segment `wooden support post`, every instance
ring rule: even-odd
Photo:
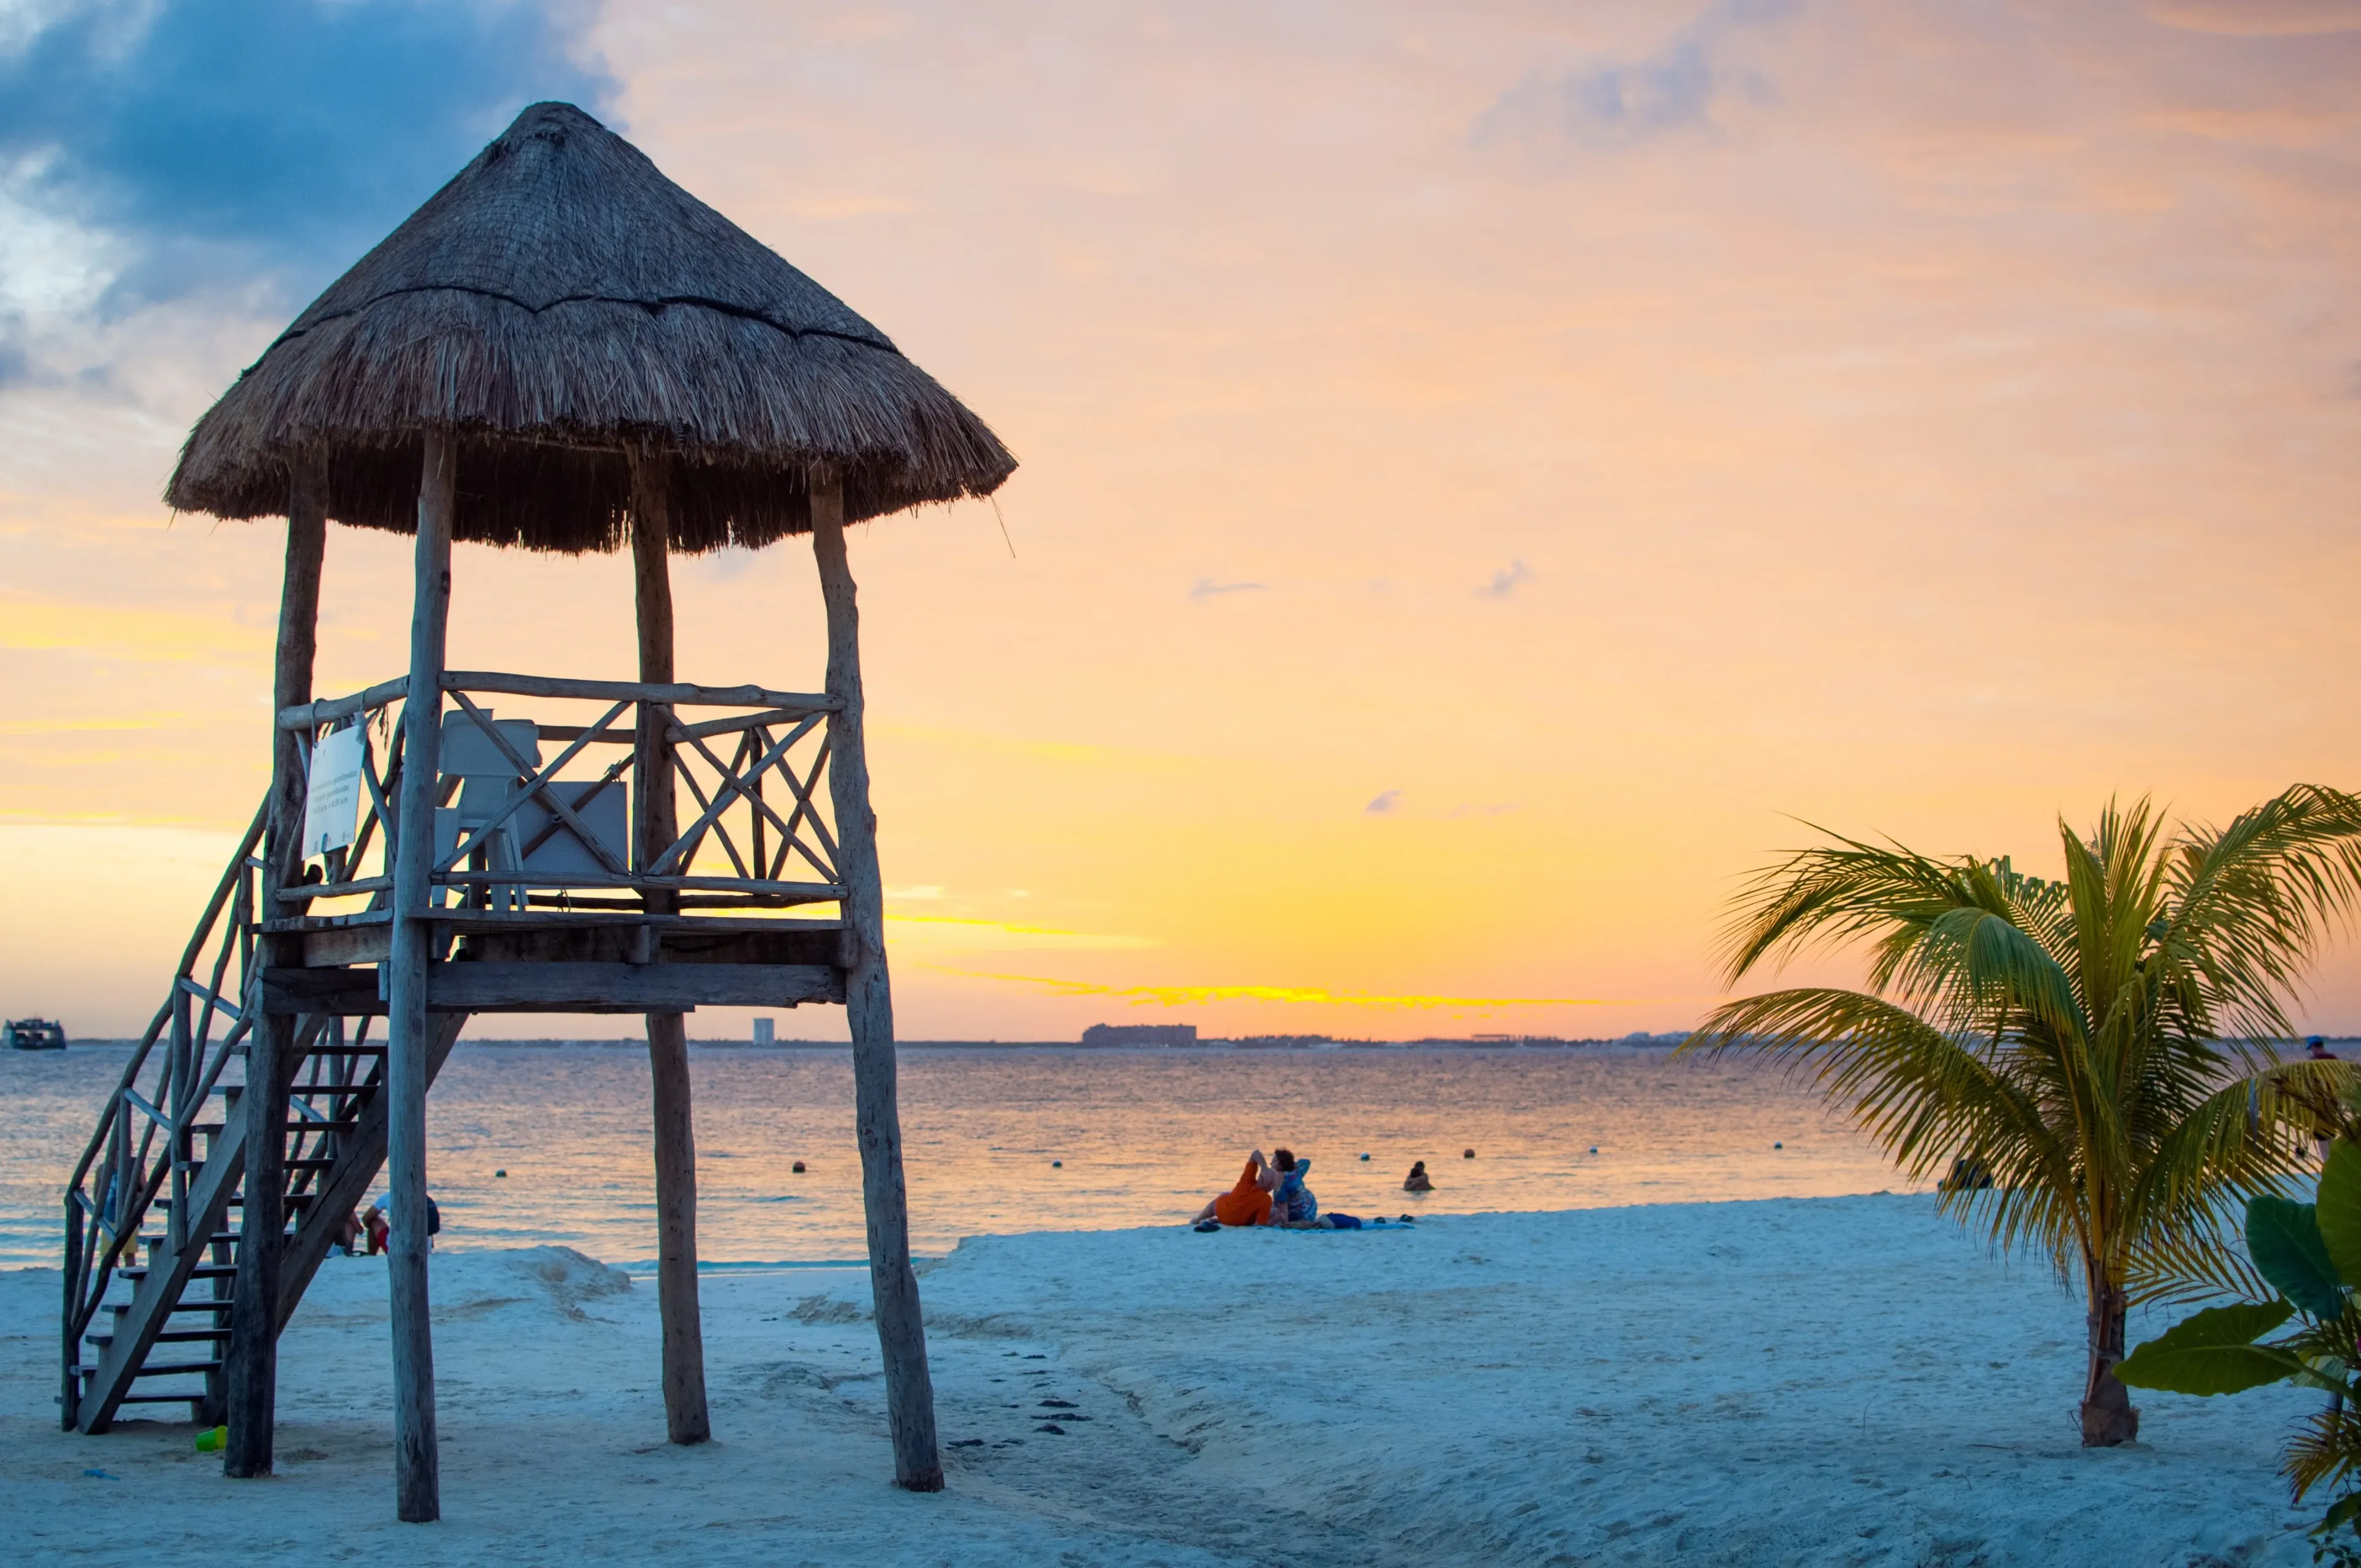
[[[880,1339],[897,1485],[914,1491],[939,1491],[943,1483],[919,1296],[909,1252],[906,1192],[899,1135],[895,1040],[883,925],[883,893],[865,755],[856,595],[846,555],[840,486],[815,484],[810,496],[814,546],[824,599],[829,637],[827,692],[842,705],[829,718],[831,795],[838,836],[840,877],[847,892],[843,909],[859,950],[846,979],[846,1004],[853,1050],[858,1140],[861,1151],[875,1321]]]
[[[388,1066],[389,1270],[395,1413],[397,1513],[406,1522],[439,1519],[439,1476],[429,1299],[425,1156],[425,1096],[428,1080],[428,974],[432,942],[430,883],[440,776],[441,679],[445,664],[453,514],[456,499],[456,440],[434,430],[425,434],[417,521],[411,662],[403,718],[402,768],[389,983]]]
[[[697,1177],[691,1085],[684,1013],[664,1012],[645,1014],[653,1087],[654,1173],[660,1232],[658,1277],[662,1344],[662,1377],[669,1442],[683,1445],[705,1442],[711,1435],[704,1372],[697,1260]],[[632,450],[632,538],[641,682],[668,685],[675,681],[674,621],[668,573],[670,462],[667,455],[644,447]],[[668,707],[643,701],[638,708],[634,783],[638,838],[634,868],[642,871],[675,840],[677,829]],[[650,914],[673,913],[674,894],[653,888],[642,895]]]
[[[274,1319],[284,1237],[285,1125],[296,1020],[291,1014],[265,1013],[249,1033],[242,1113],[246,1118],[244,1200],[225,1368],[224,1473],[236,1478],[269,1475],[273,1468],[277,1332]],[[293,462],[274,680],[274,711],[312,700],[327,498],[325,465],[317,452],[304,452]],[[274,912],[276,889],[300,882],[306,778],[302,736],[274,724],[271,781],[260,875],[261,910]],[[264,936],[264,964],[288,961],[286,938]],[[174,1225],[183,1227],[187,1183],[175,1178]],[[183,1236],[181,1245],[207,1245],[203,1238]],[[192,1066],[175,1062],[175,1069],[192,1078]]]

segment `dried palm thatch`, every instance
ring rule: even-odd
[[[995,490],[1016,464],[989,429],[869,323],[774,252],[665,178],[643,154],[572,104],[532,105],[463,170],[305,310],[193,428],[165,495],[171,507],[236,520],[283,514],[295,455],[315,448],[328,463],[329,516],[359,526],[413,531],[423,432],[439,427],[460,437],[456,538],[563,552],[614,549],[625,537],[631,448],[671,454],[673,546],[684,552],[762,543],[807,529],[813,480],[841,482],[848,521]]]

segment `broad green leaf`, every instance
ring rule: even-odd
[[[2344,1280],[2332,1261],[2315,1216],[2315,1207],[2266,1194],[2249,1199],[2246,1219],[2247,1246],[2255,1265],[2268,1281],[2307,1315],[2323,1321],[2338,1317],[2344,1310]]]
[[[2347,1281],[2361,1280],[2361,1147],[2341,1139],[2333,1144],[2319,1186],[2316,1219],[2328,1254],[2341,1276]]]
[[[2248,1344],[2284,1323],[2294,1312],[2290,1301],[2280,1300],[2264,1303],[2237,1303],[2202,1310],[2180,1321],[2162,1335],[2137,1347],[2140,1353]]]
[[[2293,1376],[2303,1368],[2301,1361],[2289,1353],[2254,1345],[2253,1342],[2285,1322],[2295,1310],[2290,1303],[2283,1300],[2266,1303],[2239,1303],[2200,1310],[2180,1321],[2158,1338],[2143,1344],[2115,1368],[2118,1378],[2128,1385],[2193,1394],[2230,1393]],[[2213,1352],[2265,1350],[2263,1356],[2223,1356]]]
[[[2306,1365],[2291,1353],[2275,1347],[2252,1344],[2220,1344],[2168,1350],[2156,1342],[2143,1346],[2114,1368],[2115,1376],[2126,1386],[2201,1396],[2233,1393],[2289,1379],[2311,1380]]]
[[[2361,1534],[2361,1492],[2348,1494],[2333,1504],[2322,1519],[2309,1533],[2314,1536],[2330,1535],[2342,1527],[2350,1527]]]

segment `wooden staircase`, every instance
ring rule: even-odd
[[[251,921],[260,817],[225,872],[187,949],[170,996],[128,1063],[66,1191],[61,1413],[64,1427],[104,1432],[127,1404],[184,1405],[204,1425],[222,1420],[224,1363],[238,1265],[248,1116],[242,1068],[251,1025],[244,1002],[260,975]],[[372,1020],[362,1017],[347,1039],[346,1020],[316,1014],[301,1019],[286,1123],[285,1201],[289,1226],[273,1324],[281,1328],[385,1161],[384,1044],[368,1039]],[[463,1016],[439,1016],[428,1038],[430,1080],[447,1058]],[[224,991],[234,967],[239,982]]]

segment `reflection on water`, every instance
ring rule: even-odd
[[[1524,1210],[1872,1191],[1903,1185],[1877,1151],[1777,1075],[1748,1063],[1681,1060],[1647,1049],[1107,1050],[913,1047],[902,1051],[900,1085],[915,1246],[938,1255],[969,1234],[1139,1225],[1177,1221],[1235,1179],[1247,1150],[1285,1145],[1314,1160],[1310,1182],[1324,1208],[1359,1213]],[[430,1096],[430,1184],[444,1214],[443,1245],[567,1245],[611,1262],[644,1262],[654,1255],[648,1072],[643,1047],[621,1043],[518,1047],[461,1045]],[[847,1051],[756,1049],[695,1047],[701,1255],[708,1262],[851,1259],[865,1252]],[[57,1264],[62,1184],[126,1059],[123,1048],[80,1047],[61,1055],[0,1052],[0,1265]],[[1399,1185],[1413,1159],[1427,1160],[1437,1190],[1411,1199]]]

